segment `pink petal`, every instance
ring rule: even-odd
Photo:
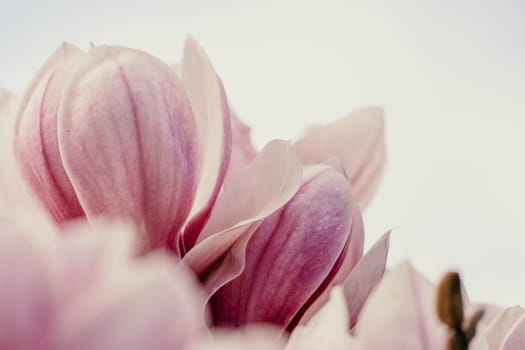
[[[525,345],[525,314],[520,317],[509,331],[501,347],[501,350],[520,350],[524,349]]]
[[[58,110],[64,84],[73,66],[82,55],[82,51],[70,44],[62,44],[36,75],[21,101],[16,128],[16,135],[15,150],[22,174],[30,187],[51,215],[59,222],[83,215],[83,211],[79,203],[74,190],[63,167],[60,156],[57,135],[57,126]]]
[[[60,256],[62,260],[62,272],[65,282],[62,288],[62,301],[70,300],[77,297],[82,292],[100,281],[119,274],[130,265],[138,249],[135,241],[136,231],[130,223],[118,221],[96,220],[89,225],[84,221],[71,222],[61,228],[64,234],[60,244]]]
[[[349,321],[343,288],[339,286],[337,286],[331,289],[329,300],[322,307],[308,322],[305,326],[299,326],[294,329],[286,346],[285,350],[349,350],[353,348],[353,339],[351,339],[349,332]]]
[[[170,238],[176,238],[190,210],[195,192],[198,157],[196,131],[192,112],[182,84],[170,67],[151,56],[139,51],[115,47],[96,47],[81,58],[70,74],[68,83],[64,88],[58,123],[58,135],[63,163],[88,219],[98,215],[129,218],[142,228],[141,246],[145,249],[166,246]]]
[[[371,295],[364,307],[355,329],[355,335],[362,349],[371,350],[389,350],[393,349],[414,350],[441,350],[445,349],[446,331],[445,326],[441,324],[437,318],[435,307],[435,287],[425,278],[412,268],[409,263],[402,263],[385,275],[378,287]]]
[[[204,282],[210,294],[233,277],[228,277],[224,282],[221,278],[215,279],[226,275],[226,271],[217,275],[210,275],[209,269],[237,242],[254,231],[262,219],[266,218],[285,204],[297,191],[301,182],[301,164],[297,158],[292,152],[288,142],[275,140],[271,142],[261,151],[250,165],[243,169],[235,183],[225,187],[218,197],[212,214],[199,239],[197,244],[182,260],[199,275],[203,276],[208,270],[208,278]],[[228,261],[233,265],[224,267],[229,271],[233,268],[233,275],[238,274],[238,258],[243,255],[242,243],[237,257],[229,256],[234,260]]]
[[[239,120],[236,115],[232,113],[231,118],[232,142],[232,150],[231,157],[225,180],[225,184],[229,182],[234,181],[242,169],[248,165],[255,158],[257,151],[251,142],[250,133],[250,128]]]
[[[237,325],[254,322],[270,322],[286,327],[293,327],[311,304],[329,285],[340,266],[339,259],[345,250],[352,220],[352,204],[349,184],[344,176],[330,168],[326,168],[305,181],[295,196],[281,209],[264,220],[253,235],[247,246],[245,268],[240,276],[223,287],[212,298],[211,303],[215,321],[219,324]]]
[[[354,112],[347,117],[339,120],[332,124],[308,129],[306,135],[294,144],[294,148],[298,153],[302,161],[307,164],[320,163],[333,156],[339,157],[342,161],[352,187],[354,197],[361,208],[365,208],[378,186],[384,165],[385,159],[384,130],[383,111],[377,107],[367,107]]]
[[[0,221],[0,349],[40,349],[40,344],[47,333],[59,306],[58,282],[56,255],[56,237],[46,230],[36,231],[25,231],[15,227],[3,220]]]
[[[152,256],[141,261],[139,265],[104,284],[100,283],[64,311],[54,331],[54,342],[57,350],[67,349],[84,350],[100,349],[109,350],[168,350],[185,349],[189,343],[200,331],[203,326],[200,311],[202,307],[202,300],[188,275],[179,269],[175,269],[165,257]]]
[[[196,341],[190,348],[190,350],[244,350],[248,349],[253,350],[279,350],[283,349],[282,340],[279,339],[281,335],[277,329],[264,325],[259,325],[244,328],[230,329],[219,329],[211,339],[196,339]]]
[[[198,186],[190,216],[191,220],[187,223],[184,233],[182,243],[184,251],[188,251],[195,243],[201,230],[206,223],[225,177],[230,159],[232,145],[230,123],[230,111],[223,86],[209,60],[203,50],[193,38],[189,37],[185,44],[181,68],[181,77],[193,110],[196,121],[199,145],[202,155],[199,171]]]
[[[369,295],[381,280],[385,269],[389,246],[390,231],[382,236],[370,249],[362,258],[352,270],[346,279],[344,280],[343,285],[348,306],[348,310],[350,317],[350,326],[353,327],[356,323],[361,310]]]
[[[364,228],[361,213],[358,207],[354,206],[352,213],[352,218],[350,231],[347,237],[346,249],[341,257],[341,266],[331,281],[331,285],[341,284],[347,277],[362,256],[363,252],[364,238]],[[328,301],[331,288],[327,288],[315,301],[308,309],[300,321],[300,324],[304,324]]]
[[[487,326],[485,334],[487,343],[489,349],[504,349],[508,342],[509,347],[516,339],[512,334],[516,326],[525,315],[525,310],[519,306],[515,306],[506,309]],[[514,349],[522,349],[525,344],[524,342],[521,347],[517,347]],[[507,349],[512,349],[511,347]]]

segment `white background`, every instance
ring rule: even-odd
[[[307,125],[331,121],[362,105],[373,103],[382,105],[386,109],[388,162],[383,184],[365,214],[368,246],[390,227],[394,228],[390,256],[390,265],[407,258],[434,280],[449,267],[459,268],[473,299],[509,304],[525,304],[525,204],[525,137],[525,1],[389,1],[377,2],[324,0],[315,2],[243,1],[94,1],[79,3],[72,1],[22,1],[10,3],[0,0],[0,85],[20,94],[35,71],[63,39],[87,49],[90,44],[118,44],[148,51],[171,63],[178,61],[185,36],[190,33],[201,42],[222,78],[233,106],[251,127],[254,140],[259,147],[272,138],[297,138]]]

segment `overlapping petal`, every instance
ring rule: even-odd
[[[515,350],[522,349],[525,345],[525,310],[519,306],[515,306],[506,309],[489,324],[481,336],[485,336],[487,347],[485,348],[492,350]]]
[[[270,215],[287,203],[297,191],[300,185],[302,172],[300,162],[292,151],[288,142],[275,140],[271,142],[261,151],[250,165],[243,169],[235,183],[225,187],[218,198],[211,216],[203,230],[196,245],[184,256],[183,260],[200,278],[210,295],[220,287],[240,274],[244,268],[246,245],[249,239],[262,220]]]
[[[59,119],[58,136],[63,163],[80,202],[88,218],[99,215],[128,217],[143,227],[142,246],[146,249],[165,246],[170,236],[177,236],[191,208],[196,185],[195,178],[199,156],[193,115],[182,84],[170,67],[143,52],[115,47],[96,47],[81,58],[74,68],[64,89]]]
[[[350,321],[345,300],[344,292],[341,286],[337,286],[331,289],[329,301],[310,319],[306,325],[296,327],[293,331],[284,350],[350,350],[355,348],[355,340],[351,338],[349,331]]]
[[[347,303],[350,320],[350,327],[354,327],[362,308],[370,294],[382,279],[386,266],[389,246],[390,232],[387,232],[379,239],[361,259],[346,278],[343,283],[344,291]]]
[[[313,127],[307,130],[306,134],[294,144],[294,148],[298,153],[301,159],[305,164],[320,163],[333,156],[339,157],[343,163],[345,171],[352,186],[354,198],[363,210],[367,205],[378,186],[384,166],[385,160],[384,128],[383,113],[382,109],[377,107],[368,107],[357,110],[348,116],[328,125]]]
[[[24,95],[20,103],[16,127],[15,151],[22,175],[32,190],[55,219],[60,222],[83,215],[83,211],[67,174],[63,167],[58,144],[57,131],[58,112],[64,84],[77,59],[82,56],[83,52],[71,44],[63,43],[48,60],[36,75]]]
[[[264,220],[254,233],[247,245],[245,269],[240,276],[220,289],[212,298],[211,303],[217,324],[239,325],[252,322],[269,322],[286,327],[293,327],[298,321],[307,309],[330,284],[340,267],[347,248],[348,237],[352,235],[352,213],[353,207],[348,183],[343,175],[329,167],[323,167],[306,176],[298,192],[284,207]]]
[[[195,243],[200,232],[209,218],[212,209],[227,172],[232,146],[232,140],[230,122],[230,112],[225,92],[221,82],[203,50],[193,38],[189,37],[186,41],[180,71],[180,75],[192,106],[197,128],[197,136],[200,151],[202,155],[200,159],[198,177],[198,185],[190,215],[190,220],[185,227],[182,245],[184,251],[188,251]],[[175,239],[172,244],[178,244]]]
[[[361,313],[360,318],[355,328],[355,334],[360,348],[368,350],[397,349],[412,350],[444,350],[447,335],[445,326],[439,322],[435,309],[435,299],[436,291],[433,284],[415,270],[406,262],[399,265],[390,271],[385,276],[375,291],[370,296]],[[379,331],[382,336],[377,336]]]
[[[195,287],[193,279],[181,266],[175,266],[172,258],[159,254],[136,260],[131,259],[133,245],[130,236],[118,231],[114,225],[105,227],[116,235],[110,235],[77,228],[67,236],[59,236],[44,223],[45,230],[26,230],[2,220],[0,224],[0,254],[2,261],[0,272],[0,349],[39,349],[43,350],[76,349],[184,349],[195,336],[201,332],[203,325],[201,309],[203,301]]]

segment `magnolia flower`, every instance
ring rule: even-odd
[[[37,74],[19,103],[15,132],[15,154],[23,177],[49,214],[59,223],[85,216],[92,223],[99,215],[131,219],[138,226],[142,253],[158,248],[167,248],[195,272],[205,288],[217,324],[240,324],[259,321],[271,322],[290,329],[309,318],[326,300],[331,285],[344,282],[350,302],[354,305],[351,317],[355,319],[366,296],[382,275],[386,252],[370,265],[370,276],[351,272],[363,253],[363,231],[360,207],[364,207],[376,187],[384,161],[383,126],[382,111],[376,108],[363,110],[333,125],[311,129],[304,138],[293,144],[275,139],[257,153],[249,138],[249,129],[231,114],[222,84],[208,59],[194,39],[188,38],[177,74],[170,66],[143,52],[119,47],[94,47],[88,53],[68,44],[62,45]],[[248,293],[252,286],[266,286],[257,293]],[[307,162],[327,164],[303,167]],[[353,279],[359,287],[351,287]]]
[[[0,323],[0,348],[5,349],[79,350],[106,349],[154,349],[185,349],[191,339],[199,334],[203,325],[200,312],[202,300],[188,273],[173,265],[173,261],[160,253],[136,260],[132,259],[134,250],[127,227],[107,224],[89,232],[85,228],[67,227],[68,235],[60,236],[47,225],[40,225],[38,229],[21,228],[2,220],[0,224]]]
[[[525,311],[520,305],[501,310],[498,306],[473,304],[469,301],[463,286],[458,285],[451,288],[445,278],[438,288],[412,267],[409,263],[405,261],[388,272],[366,302],[355,328],[349,331],[350,320],[346,311],[348,307],[344,289],[338,286],[332,289],[330,300],[304,325],[298,327],[293,330],[284,350],[379,350],[383,349],[396,350],[424,349],[433,350],[458,349],[448,343],[447,326],[464,318],[463,313],[469,317],[463,321],[465,326],[474,325],[476,329],[471,344],[460,349],[479,350],[517,350],[523,348],[524,340]],[[451,299],[443,303],[444,294],[448,293],[447,289],[455,289]],[[463,301],[458,303],[460,294]],[[464,310],[459,311],[460,303]],[[480,320],[481,315],[480,310],[484,311]]]
[[[216,195],[227,166],[230,143],[229,114],[225,96],[213,70],[194,42],[190,40],[186,48],[182,78],[177,77],[169,66],[143,52],[117,47],[95,47],[86,53],[67,43],[57,50],[36,76],[21,101],[16,129],[15,150],[24,178],[54,218],[59,222],[85,215],[90,219],[98,215],[122,216],[133,219],[142,229],[142,242],[144,249],[172,245],[176,251],[179,233],[189,214],[193,213],[192,225],[206,216]]]

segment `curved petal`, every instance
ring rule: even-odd
[[[182,239],[183,250],[187,251],[195,244],[200,232],[206,223],[224,180],[230,159],[232,142],[230,123],[230,112],[225,92],[221,82],[203,50],[193,38],[189,37],[185,43],[180,75],[192,107],[196,122],[200,150],[202,154],[196,195],[190,215],[190,220],[186,225]],[[171,243],[177,245],[176,239]]]
[[[257,151],[251,142],[250,133],[250,128],[239,120],[233,112],[231,115],[232,145],[231,157],[225,180],[225,186],[230,182],[234,181],[242,169],[252,162],[257,154]]]
[[[512,339],[512,331],[515,327],[525,315],[525,309],[519,306],[515,306],[506,309],[488,325],[485,332],[487,344],[489,349],[504,349],[510,337]],[[510,345],[515,340],[511,340],[508,345]],[[514,349],[519,349],[523,347],[517,347]],[[508,349],[512,349],[510,346]]]
[[[123,48],[102,46],[94,48],[80,60],[71,72],[69,80],[64,90],[58,121],[58,134],[60,151],[64,165],[88,219],[98,215],[130,218],[142,228],[141,245],[143,249],[166,246],[171,236],[177,236],[190,210],[195,192],[198,157],[195,124],[192,112],[182,84],[170,67],[153,57],[142,52]]]
[[[382,236],[370,249],[357,264],[352,270],[346,279],[344,280],[343,285],[348,306],[348,310],[350,317],[350,326],[354,327],[362,308],[368,297],[373,290],[380,282],[386,267],[389,245],[390,231]]]
[[[269,216],[289,201],[299,188],[302,174],[301,165],[297,157],[292,152],[288,142],[276,140],[271,142],[259,153],[254,161],[241,172],[236,183],[224,188],[217,200],[212,214],[199,239],[196,246],[190,250],[183,260],[192,270],[203,278],[207,275],[211,277],[209,269],[237,242],[244,236],[249,236],[263,219]],[[206,280],[205,283],[210,293],[228,281],[216,281],[212,278]],[[242,255],[242,248],[238,253]],[[237,256],[234,260],[238,261]]]
[[[64,170],[60,156],[57,135],[57,126],[58,110],[64,84],[73,66],[82,55],[82,51],[72,45],[65,43],[60,46],[36,75],[21,101],[16,127],[15,149],[21,172],[29,186],[56,221],[60,222],[84,215],[67,175]]]
[[[345,249],[352,219],[352,204],[349,184],[344,176],[328,167],[305,181],[294,197],[281,209],[264,220],[254,233],[247,245],[245,269],[240,276],[223,287],[212,297],[211,303],[215,321],[219,324],[238,325],[254,322],[269,322],[286,327],[291,326],[294,317],[298,320],[315,299],[326,289],[336,273],[333,267],[340,268],[339,259]]]
[[[348,350],[353,349],[353,340],[350,336],[349,331],[349,319],[346,306],[344,293],[342,287],[336,286],[331,290],[329,299],[322,307],[308,322],[305,326],[299,326],[294,329],[284,350]]]
[[[184,349],[204,325],[200,315],[202,300],[188,274],[171,266],[172,261],[163,256],[151,256],[143,260],[131,270],[117,278],[100,284],[78,299],[61,315],[54,332],[55,349],[60,350],[72,349],[83,350],[101,349],[110,350],[141,350],[145,349],[158,350]]]
[[[365,208],[378,186],[385,161],[384,128],[383,110],[378,107],[366,107],[358,110],[332,124],[308,129],[304,137],[294,144],[294,148],[298,153],[302,161],[307,164],[314,163],[320,163],[333,156],[339,157],[342,161],[352,187],[354,196],[361,208]]]
[[[503,350],[522,350],[525,344],[525,315],[521,315],[521,316],[512,327],[507,334],[503,343],[500,349]]]
[[[355,328],[355,335],[361,347],[368,350],[398,349],[411,350],[441,350],[445,348],[446,334],[446,327],[439,322],[435,310],[435,288],[429,281],[412,268],[409,263],[402,263],[389,272],[383,279],[376,290],[370,296],[363,309],[359,320]]]

